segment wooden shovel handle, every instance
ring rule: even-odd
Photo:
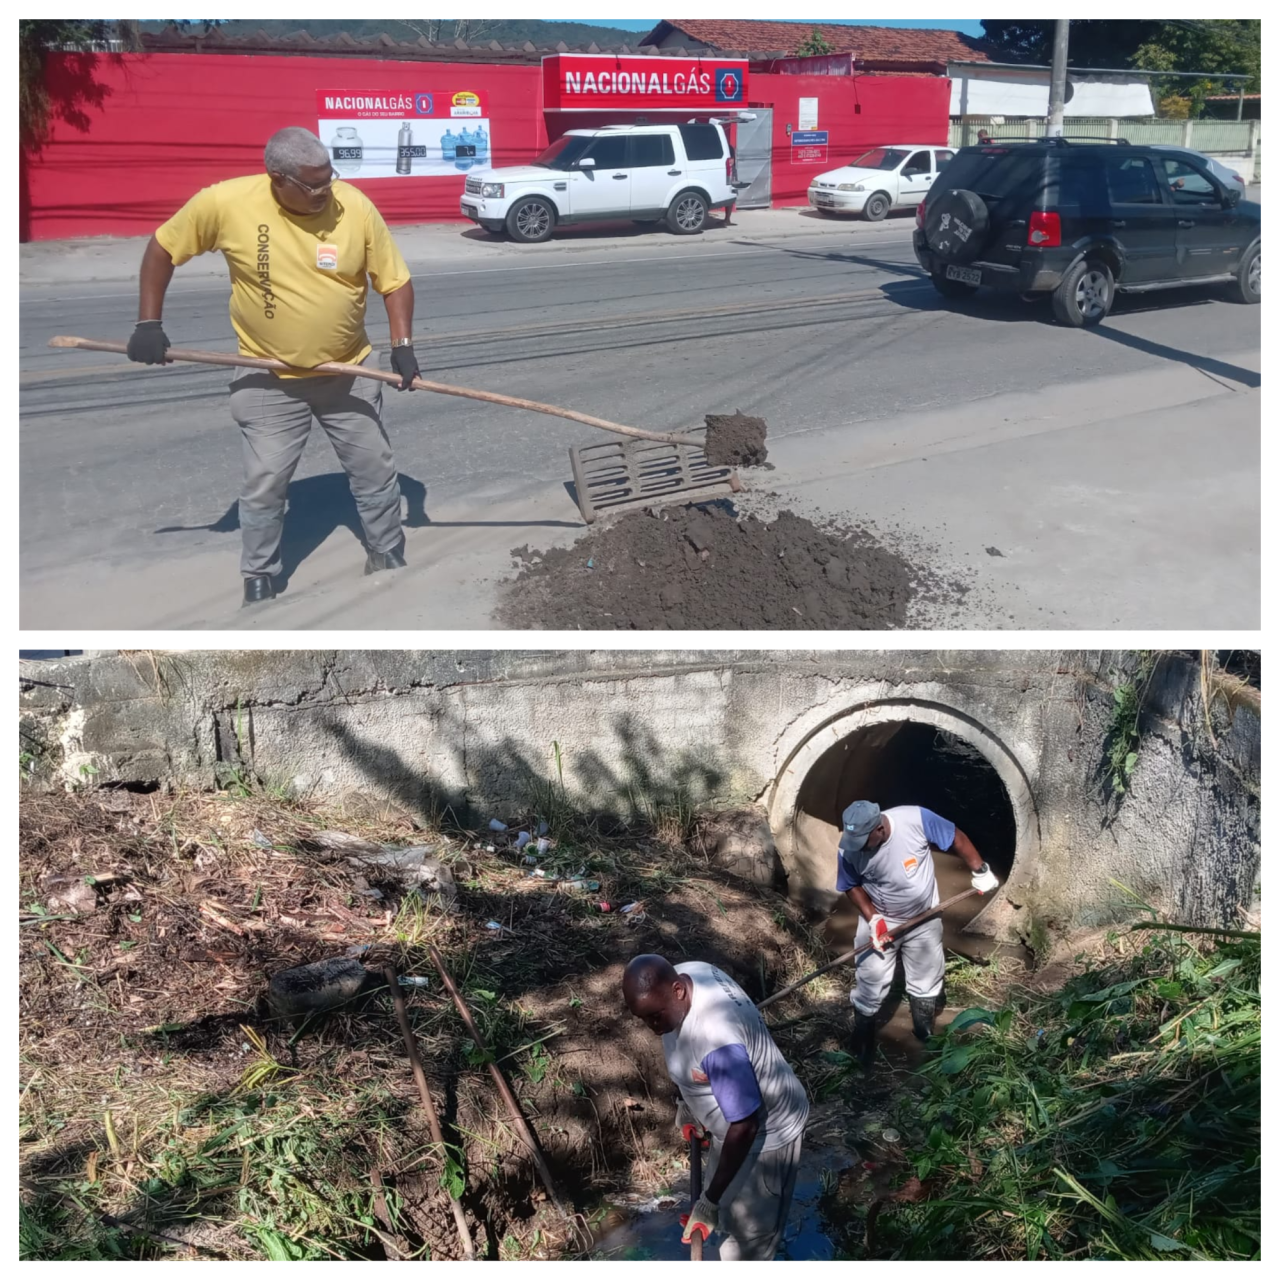
[[[677,445],[692,445],[698,442],[685,434],[653,432],[598,418],[561,407],[486,391],[429,381],[419,377],[413,380],[413,388],[457,397],[466,398],[559,417],[624,436]],[[169,347],[166,353],[167,360],[278,371],[336,374],[362,377],[399,384],[402,378],[395,373],[353,364],[327,362],[304,370],[277,360]],[[125,344],[62,335],[51,338],[48,346],[127,354]]]

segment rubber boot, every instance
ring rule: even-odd
[[[267,601],[275,597],[275,589],[273,579],[268,575],[253,575],[243,578],[243,598],[242,607],[250,606]]]
[[[869,1070],[873,1064],[875,1052],[875,1021],[873,1015],[867,1015],[855,1008],[852,1038],[852,1047],[854,1056],[864,1070]]]
[[[926,1042],[933,1033],[933,1024],[937,1009],[938,997],[920,997],[908,995],[914,1035],[922,1042]]]
[[[368,576],[381,571],[398,569],[406,567],[406,562],[404,556],[404,540],[396,547],[386,552],[368,552],[364,574]]]

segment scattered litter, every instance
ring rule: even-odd
[[[532,838],[531,834],[527,831],[520,831],[516,838],[515,847],[517,851],[522,851],[530,842]]]
[[[403,883],[408,892],[437,893],[450,902],[456,901],[457,891],[452,872],[433,855],[436,851],[434,846],[420,845],[402,848],[384,846],[361,852],[346,859],[349,865],[366,870],[372,867],[391,874]],[[356,877],[356,885],[367,884],[362,877]],[[382,896],[375,891],[366,896]],[[386,875],[378,875],[377,879],[386,880]]]
[[[522,865],[537,866],[537,857],[531,854],[525,856],[522,860]]]
[[[551,843],[549,839],[542,835],[537,841],[536,848],[538,854],[542,855],[548,852]],[[545,822],[541,827],[545,831]]]
[[[274,847],[273,841],[258,829],[254,829],[251,836],[252,841],[258,848],[270,849]]]
[[[485,846],[486,852],[491,854],[496,852],[496,846],[492,844]]]
[[[495,818],[490,820],[489,825],[489,830],[497,832],[503,832],[507,830],[509,825]]]
[[[566,887],[577,892],[595,892],[599,890],[600,886],[600,882],[592,880],[587,880],[574,878],[565,882]]]
[[[622,913],[627,914],[634,912],[641,908],[642,904],[638,902],[632,902],[625,905],[621,908]]]
[[[347,948],[344,954],[347,957],[359,957],[371,950],[371,944],[354,944]]]
[[[401,986],[419,988],[426,988],[430,986],[430,981],[428,977],[424,976],[400,975],[398,981]]]
[[[891,1143],[897,1143],[900,1139],[901,1135],[896,1129],[890,1128],[886,1128],[882,1135],[885,1141]]]
[[[499,931],[503,929],[503,926],[497,921],[490,920],[485,924],[486,929]]]
[[[539,820],[537,834],[539,837],[546,836],[549,830],[548,823],[544,820]]]
[[[594,558],[592,558],[587,561],[587,566],[586,566],[589,570],[594,568]]]
[[[599,910],[606,913],[612,910],[611,906],[608,902],[602,901],[598,903]]]

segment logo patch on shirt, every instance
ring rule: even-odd
[[[919,863],[916,857],[911,856],[903,859],[903,866],[905,871],[909,873],[914,871]]]
[[[332,244],[320,243],[317,247],[317,268],[324,270],[336,271],[338,266],[338,247]]]
[[[692,1082],[699,1084],[705,1084],[709,1083],[709,1076],[697,1067],[693,1067],[690,1073]]]

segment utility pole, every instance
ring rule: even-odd
[[[1063,132],[1063,117],[1066,95],[1069,19],[1057,19],[1055,25],[1049,103],[1049,110],[1047,136],[1061,136]]]

